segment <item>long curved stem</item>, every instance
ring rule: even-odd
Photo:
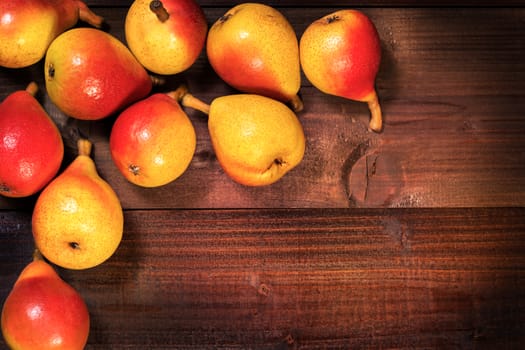
[[[210,110],[210,105],[200,100],[189,93],[187,88],[184,84],[175,90],[166,94],[176,100],[180,102],[183,106],[192,108],[200,111],[207,115],[209,114]]]
[[[77,4],[79,11],[79,16],[80,20],[81,20],[94,26],[94,27],[101,28],[104,21],[104,18],[94,13],[83,1],[77,0]]]
[[[377,94],[374,90],[374,92],[371,97],[371,99],[367,101],[369,110],[370,110],[371,116],[369,123],[369,129],[375,132],[381,132],[382,128],[382,113]]]

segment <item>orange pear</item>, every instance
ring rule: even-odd
[[[202,10],[196,1],[192,0],[135,0],[128,10],[125,21],[125,35],[128,46],[142,65],[152,72],[166,75],[177,74],[187,69],[196,61],[204,46],[208,28],[206,19]]]
[[[67,115],[81,120],[96,120],[104,118],[126,107],[130,104],[148,95],[152,88],[152,80],[148,73],[123,43],[113,36],[100,30],[92,28],[76,28],[67,31],[58,36],[50,45],[46,54],[44,68],[46,88],[52,102]]]
[[[223,96],[214,99],[209,105],[198,99],[183,89],[179,90],[179,98],[183,106],[194,108],[208,114],[208,128],[213,147],[218,160],[223,169],[234,181],[247,186],[260,186],[269,185],[277,181],[301,162],[305,151],[305,137],[301,123],[294,112],[282,102],[264,96],[253,94],[239,94]]]
[[[372,21],[363,13],[357,10],[345,9],[327,15],[315,21],[308,26],[300,38],[300,60],[303,71],[308,80],[316,87],[325,93],[363,102],[367,102],[371,113],[369,128],[374,131],[379,132],[382,128],[382,115],[375,87],[375,81],[381,58],[381,49],[379,35]]]
[[[44,189],[37,199],[33,212],[32,221],[33,236],[38,250],[49,260],[55,264],[65,268],[74,269],[84,269],[96,266],[110,258],[119,246],[123,232],[123,212],[117,195],[107,182],[102,179],[97,173],[94,161],[90,158],[91,142],[85,139],[78,140],[79,154],[71,164]]]
[[[225,82],[242,92],[266,96],[290,104],[295,113],[303,109],[302,100],[297,96],[301,82],[298,41],[294,29],[282,13],[270,6],[256,3],[244,3],[231,8],[213,24],[209,31],[206,47],[207,56],[211,65],[215,71]]]
[[[56,125],[39,103],[34,96],[38,89],[37,83],[31,82],[25,90],[13,92],[0,104],[0,152],[0,158],[3,164],[0,168],[0,194],[9,197],[24,197],[32,195],[41,190],[58,172],[63,159],[64,147],[61,135]]]
[[[1,318],[2,333],[7,344],[11,349],[25,350],[72,349],[83,349],[87,342],[90,326],[90,319],[88,309],[81,295],[71,286],[59,277],[56,271],[47,263],[39,257],[37,252],[35,259],[24,268],[14,285],[3,306]]]
[[[145,187],[156,187],[164,185],[177,179],[188,167],[193,157],[196,146],[196,134],[192,123],[177,101],[168,94],[157,93],[128,107],[118,117],[113,126],[110,136],[110,147],[112,158],[119,170],[127,180],[137,185]]]
[[[91,11],[85,3],[79,0],[18,0],[14,1],[0,1],[0,66],[11,68],[20,68],[29,66],[37,62],[44,57],[46,51],[51,42],[61,33],[75,25],[79,19],[97,27],[102,25],[103,19]]]

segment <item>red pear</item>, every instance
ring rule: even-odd
[[[303,71],[308,80],[322,92],[362,102],[367,102],[371,112],[370,129],[379,132],[382,128],[382,120],[381,111],[375,87],[375,81],[381,58],[381,51],[379,35],[372,21],[363,13],[357,10],[345,9],[327,15],[315,21],[308,26],[302,35],[300,41],[300,60]]]
[[[24,197],[32,195],[39,191],[57,174],[63,159],[64,149],[62,137],[56,125],[39,103],[34,96],[38,88],[35,83],[30,83],[26,90],[15,91],[7,97],[0,105],[0,158],[3,164],[0,168],[0,194],[9,197]]]
[[[21,273],[14,285],[3,306],[1,318],[1,327],[4,338],[8,346],[13,349],[27,350],[68,349],[83,349],[88,339],[90,324],[89,312],[83,299],[77,291],[63,280],[49,264],[37,256],[33,262],[29,263]]]
[[[178,102],[178,95],[157,93],[128,107],[118,117],[113,126],[110,137],[110,148],[112,157],[117,167],[127,180],[137,185],[145,187],[158,187],[173,181],[183,174],[188,167],[193,157],[196,146],[196,134],[192,123]]]
[[[44,71],[47,91],[52,102],[67,115],[81,120],[96,120],[104,118],[126,107],[130,104],[145,97],[152,90],[152,80],[145,69],[122,42],[115,37],[101,30],[90,28],[76,28],[67,31],[58,36],[51,44],[46,54]]]

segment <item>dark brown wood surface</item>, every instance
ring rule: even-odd
[[[72,132],[78,129],[94,142],[93,155],[100,173],[115,189],[125,210],[125,236],[115,255],[101,266],[85,271],[57,271],[84,296],[92,318],[88,349],[283,349],[354,348],[520,349],[525,341],[525,59],[525,10],[521,8],[493,8],[490,2],[375,1],[351,3],[372,17],[381,37],[383,58],[376,82],[386,125],[381,135],[367,131],[368,113],[366,105],[322,94],[303,77],[301,92],[306,109],[298,114],[307,135],[307,149],[303,162],[276,184],[262,188],[248,188],[234,183],[221,170],[209,141],[204,114],[187,110],[198,134],[197,152],[187,172],[176,181],[159,189],[143,189],[126,182],[116,169],[109,156],[108,137],[115,116],[99,122],[79,122],[69,119],[54,107],[45,93],[42,63],[20,70],[0,68],[0,100],[34,80],[40,85],[39,99],[60,127],[67,146],[64,167],[75,157]],[[0,198],[0,299],[1,303],[32,254],[31,213],[36,196],[24,199]],[[195,95],[208,102],[219,96],[235,92],[215,75],[203,54],[190,70],[170,78],[158,91],[168,91],[184,81]],[[310,22],[348,2],[272,1],[288,18],[299,36]],[[108,31],[124,41],[123,22],[130,1],[91,1],[86,2],[107,20]],[[210,25],[234,2],[200,1]],[[521,2],[505,1],[497,6],[517,6]]]
[[[458,209],[303,209],[126,211],[125,237],[115,256],[97,268],[81,271],[59,271],[63,277],[82,293],[90,309],[92,327],[88,349],[201,348],[272,349],[361,348],[518,349],[524,342],[525,210],[496,208]],[[0,218],[5,222],[0,232],[4,237],[0,250],[2,269],[1,295],[5,295],[31,254],[30,213],[4,212]]]

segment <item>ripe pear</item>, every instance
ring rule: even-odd
[[[230,9],[213,24],[209,31],[206,47],[207,56],[211,65],[217,74],[227,83],[241,92],[266,96],[290,104],[295,113],[303,109],[303,104],[298,95],[301,81],[298,40],[293,28],[283,14],[271,6],[255,3],[242,3]]]
[[[112,128],[110,136],[110,147],[112,158],[119,170],[127,180],[137,185],[145,187],[158,187],[173,181],[185,172],[193,157],[196,146],[196,134],[192,123],[177,101],[168,94],[157,93],[128,107],[119,115]]]
[[[29,66],[41,60],[51,42],[61,33],[75,25],[79,19],[100,28],[104,19],[92,12],[85,3],[79,0],[18,0],[14,1],[0,1],[0,66],[11,68],[20,68]]]
[[[194,108],[208,115],[208,128],[213,148],[220,164],[224,170],[234,181],[247,186],[260,186],[269,185],[276,182],[301,162],[305,151],[305,137],[301,123],[294,112],[282,102],[264,96],[253,94],[238,94],[216,97],[209,106],[186,91],[181,91],[179,99],[183,106]]]
[[[83,349],[87,342],[90,326],[90,319],[87,307],[81,295],[70,285],[60,278],[55,269],[38,256],[24,268],[14,285],[3,306],[1,318],[1,326],[3,335],[7,345],[12,349],[26,350],[69,349]]]
[[[147,96],[151,91],[153,82],[147,72],[123,43],[113,36],[100,30],[92,28],[76,28],[67,31],[58,36],[50,45],[46,54],[44,71],[46,88],[52,102],[63,112],[72,117],[83,120],[96,120],[104,118],[126,107],[130,104]]]
[[[33,211],[32,222],[32,227],[35,243],[39,251],[51,262],[62,267],[70,269],[87,269],[98,265],[110,258],[116,250],[121,242],[123,231],[123,212],[118,198],[111,186],[98,175],[94,161],[90,158],[91,142],[81,138],[78,142],[79,153],[73,162],[42,191],[37,200]]]
[[[305,30],[300,39],[300,60],[303,71],[308,80],[316,87],[325,93],[367,103],[371,113],[369,128],[374,131],[379,132],[382,128],[382,114],[375,87],[375,81],[381,58],[381,49],[379,35],[372,21],[363,13],[357,10],[345,9],[327,15],[311,23]]]
[[[128,10],[125,21],[125,36],[129,48],[141,64],[150,71],[159,74],[167,75],[176,74],[186,70],[194,63],[203,50],[208,28],[206,19],[200,6],[193,0],[135,0]]]
[[[34,96],[38,89],[37,83],[31,82],[25,90],[16,91],[10,94],[0,105],[0,158],[3,164],[0,168],[0,194],[9,197],[26,197],[34,194],[41,190],[58,172],[62,162],[64,153],[64,147],[61,135],[56,125]]]

